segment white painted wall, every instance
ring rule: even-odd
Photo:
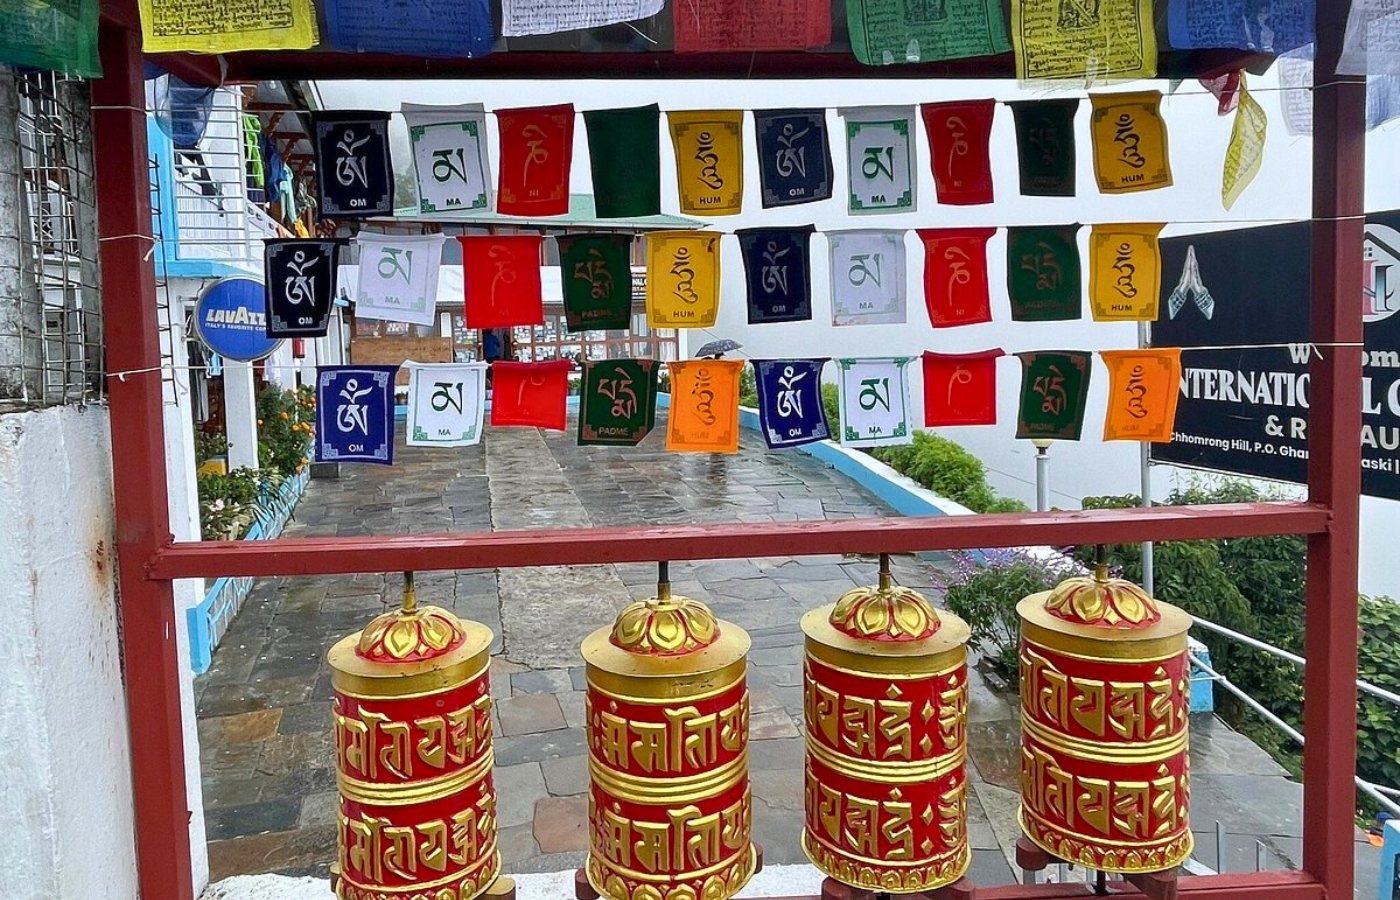
[[[107,410],[99,405],[0,415],[0,585],[4,586],[3,614],[0,618],[0,779],[0,821],[6,822],[6,838],[0,842],[0,869],[6,873],[6,896],[15,900],[123,900],[136,897],[136,868],[126,712],[118,641],[114,573],[111,464]]]

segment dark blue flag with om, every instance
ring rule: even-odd
[[[394,441],[394,387],[398,366],[390,365],[318,366],[316,381],[316,413],[315,462],[358,462],[391,465]]]
[[[748,324],[805,321],[812,319],[809,250],[812,225],[788,228],[743,229],[737,232],[746,273]]]
[[[337,288],[337,266],[336,253],[340,242],[333,240],[305,239],[269,240],[265,242],[266,335],[271,338],[302,337],[324,337],[327,332]]]
[[[825,111],[820,109],[759,110],[754,113],[760,169],[762,207],[769,208],[807,203],[829,199],[833,190],[832,164],[828,140]]]
[[[821,400],[821,372],[827,358],[808,359],[754,360],[761,430],[770,450],[792,447],[828,439],[830,432]]]

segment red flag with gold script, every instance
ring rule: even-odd
[[[543,315],[540,258],[543,237],[538,235],[470,235],[457,238],[462,246],[466,328],[483,329],[544,324]]]
[[[572,103],[553,106],[497,110],[496,114],[500,135],[500,167],[497,202],[498,212],[505,215],[528,216],[547,216],[564,215],[570,212],[570,181],[575,113]]]
[[[512,362],[495,362],[491,364],[491,426],[513,426],[536,427],[559,431],[565,430],[567,415],[568,376],[573,365],[568,359],[534,363]]]
[[[995,233],[995,228],[966,228],[962,229],[922,229],[917,232],[925,248],[924,287],[925,300],[931,324],[936,328],[982,323],[992,321],[987,265],[987,242]]]
[[[925,351],[922,355],[924,390],[925,426],[930,427],[944,426],[995,425],[997,420],[996,391],[996,361],[1004,355],[1004,350],[998,348],[966,354],[943,354]]]
[[[930,143],[932,168],[939,203],[947,205],[971,205],[992,203],[994,196],[989,149],[990,136],[996,105],[993,99],[922,104],[921,111]]]
[[[678,53],[732,51],[762,51],[820,49],[831,42],[831,0],[678,0],[673,5],[674,52]]]

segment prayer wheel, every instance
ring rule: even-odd
[[[336,895],[343,900],[470,900],[488,892],[495,896],[514,894],[511,879],[499,877],[489,681],[491,631],[481,624],[461,620],[442,608],[417,606],[411,573],[406,573],[403,608],[377,617],[363,631],[340,640],[328,654],[334,692],[333,715],[339,797]]]
[[[726,900],[745,887],[759,862],[751,837],[752,810],[748,771],[749,700],[746,683],[747,634],[735,624],[718,620],[705,604],[673,594],[663,573],[656,597],[626,607],[613,625],[593,632],[582,643],[587,679],[586,707],[589,777],[589,852],[584,872],[589,887],[608,900]]]
[[[1156,601],[1131,582],[1109,578],[1102,560],[1093,576],[1068,579],[1051,591],[1028,596],[1017,605],[1021,623],[1019,658],[1022,737],[1020,822],[1026,837],[1051,856],[1097,871],[1130,875],[1168,871],[1187,860],[1194,846],[1188,823],[1189,781],[1188,741],[1189,685],[1187,634],[1191,620],[1182,610]]]
[[[835,881],[864,891],[922,894],[962,879],[972,860],[967,834],[966,717],[968,695],[966,649],[970,628],[957,616],[936,613],[925,598],[913,590],[893,585],[887,556],[882,556],[878,585],[849,591],[835,604],[808,612],[800,622],[806,637],[805,679],[806,746],[804,852],[816,867]]]

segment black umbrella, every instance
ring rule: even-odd
[[[703,344],[695,353],[696,358],[721,358],[724,353],[741,349],[742,345],[730,339],[721,339]]]

